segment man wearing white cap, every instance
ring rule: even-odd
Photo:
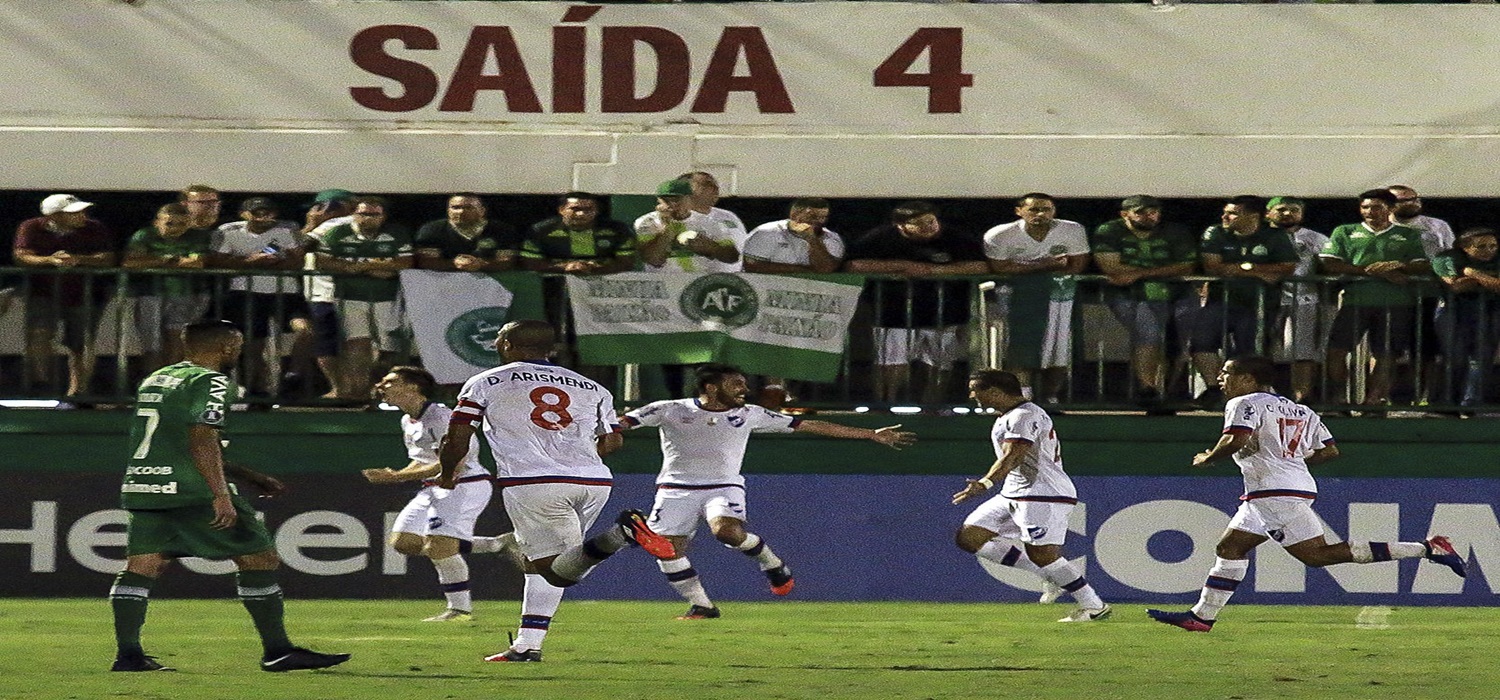
[[[51,384],[52,342],[59,321],[63,322],[69,372],[68,396],[86,394],[92,373],[93,356],[89,347],[100,313],[112,287],[109,281],[78,274],[32,274],[29,281],[26,360],[31,381]],[[114,237],[101,223],[87,216],[86,210],[93,205],[70,194],[54,194],[44,199],[40,207],[42,216],[24,221],[18,226],[14,246],[14,261],[18,266],[47,268],[112,267],[116,262]]]

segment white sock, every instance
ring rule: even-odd
[[[540,649],[553,617],[561,602],[565,589],[548,583],[542,576],[528,573],[525,577],[520,625],[513,648],[522,651]]]
[[[1216,619],[1218,614],[1227,603],[1237,587],[1247,574],[1249,563],[1249,559],[1233,560],[1217,558],[1215,564],[1210,570],[1205,584],[1200,593],[1200,601],[1190,610],[1202,620],[1211,621]]]
[[[474,537],[471,541],[472,551],[475,553],[493,553],[498,552],[507,547],[515,545],[515,537],[513,533],[508,533],[494,537]]]
[[[1027,556],[1023,547],[1009,539],[997,537],[987,542],[976,552],[977,556],[1002,565],[1016,568],[1021,570],[1040,575],[1041,569]]]
[[[739,545],[731,547],[755,559],[762,571],[773,569],[782,566],[783,562],[759,536],[753,533],[747,533],[745,540]]]
[[[1349,545],[1353,561],[1357,563],[1370,563],[1398,559],[1419,558],[1426,555],[1426,545],[1422,543],[1410,542],[1358,542],[1350,541]]]
[[[1081,607],[1088,609],[1098,609],[1104,607],[1104,603],[1098,595],[1072,563],[1062,557],[1039,570],[1039,575],[1071,594]]]
[[[692,605],[708,608],[714,607],[696,571],[686,557],[669,560],[658,560],[659,569],[666,575],[670,585]]]
[[[431,560],[437,572],[438,581],[446,599],[448,608],[466,612],[472,611],[472,605],[469,581],[469,569],[462,555],[454,555],[446,558]]]

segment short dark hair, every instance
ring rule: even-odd
[[[1396,204],[1399,198],[1387,189],[1370,189],[1359,194],[1358,199],[1361,201],[1369,199],[1373,199],[1381,201],[1386,204],[1392,206]]]
[[[695,372],[695,380],[697,391],[702,394],[708,385],[720,385],[729,375],[744,375],[743,370],[736,366],[722,363],[707,363],[698,367]]]
[[[396,375],[405,381],[416,386],[419,392],[425,397],[431,397],[436,386],[435,377],[426,369],[411,365],[399,365],[390,368],[387,373]]]
[[[1276,366],[1272,360],[1263,356],[1253,355],[1231,358],[1230,361],[1234,363],[1235,374],[1242,374],[1251,376],[1256,382],[1258,386],[1273,386],[1276,380]]]
[[[1461,246],[1476,239],[1486,237],[1500,238],[1495,229],[1488,227],[1471,227],[1463,230],[1457,237],[1455,245]]]
[[[904,224],[914,219],[929,214],[938,215],[938,208],[930,202],[913,200],[901,203],[895,206],[891,213],[891,221],[895,224]]]
[[[183,342],[189,346],[201,346],[206,344],[223,342],[231,337],[243,335],[238,327],[228,321],[215,319],[197,321],[186,326],[183,330]]]
[[[1267,206],[1267,200],[1257,195],[1245,194],[1241,194],[1228,199],[1227,204],[1238,206],[1243,209],[1248,213],[1259,215],[1263,214]]]
[[[1038,192],[1029,192],[1018,197],[1015,201],[1015,206],[1020,207],[1024,205],[1026,200],[1031,199],[1043,200],[1051,202],[1055,205],[1056,201],[1052,196],[1046,193]]]
[[[180,216],[189,216],[190,214],[186,206],[179,202],[174,202],[161,206],[157,211],[157,215]]]
[[[569,200],[587,200],[592,201],[597,205],[601,203],[601,198],[597,195],[592,193],[581,191],[570,191],[559,196],[556,201],[556,206],[560,208],[566,205]]]
[[[449,199],[460,197],[476,200],[478,202],[483,206],[485,205],[484,199],[480,194],[473,192],[457,192],[449,195]]]
[[[211,186],[204,184],[193,184],[186,187],[179,192],[179,201],[185,201],[191,194],[220,194],[219,190]]]
[[[968,380],[977,384],[977,389],[997,389],[1010,396],[1023,396],[1022,384],[1019,378],[1013,373],[1007,371],[994,369],[985,369],[972,372]]]
[[[804,197],[793,200],[788,209],[793,211],[801,209],[830,209],[831,205],[827,199],[818,197]]]

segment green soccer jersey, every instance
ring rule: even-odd
[[[1160,224],[1149,236],[1143,238],[1134,234],[1121,219],[1116,219],[1097,227],[1090,247],[1094,254],[1117,253],[1122,264],[1133,267],[1152,268],[1197,262],[1198,250],[1195,239],[1185,227],[1169,223]],[[1149,279],[1138,282],[1141,298],[1151,301],[1169,301],[1179,296],[1183,290],[1183,284]]]
[[[406,229],[393,225],[384,226],[372,236],[363,236],[357,233],[351,223],[333,228],[325,234],[318,250],[331,256],[349,261],[362,261],[374,259],[393,258],[414,255],[411,236]],[[394,301],[399,293],[400,284],[398,278],[384,279],[366,276],[337,276],[335,280],[335,295],[339,300],[373,302]]]
[[[1257,264],[1294,263],[1300,261],[1297,252],[1290,238],[1282,230],[1265,227],[1261,227],[1248,236],[1240,236],[1222,226],[1213,226],[1208,228],[1202,239],[1200,251],[1204,255],[1218,255],[1222,263],[1233,264],[1251,263]],[[1230,303],[1245,308],[1255,308],[1263,297],[1273,288],[1257,279],[1236,278],[1212,285],[1209,298],[1216,300],[1225,299]]]
[[[136,252],[158,257],[169,257],[184,258],[205,256],[211,249],[212,229],[189,229],[176,238],[163,237],[154,227],[146,227],[137,231],[127,244],[127,252]],[[185,275],[133,275],[130,284],[130,290],[133,295],[145,295],[177,297],[207,291],[208,278]]]
[[[139,387],[129,443],[130,454],[121,490],[122,508],[148,510],[174,508],[212,501],[213,495],[196,466],[189,447],[189,429],[196,425],[223,427],[228,405],[235,394],[235,386],[225,374],[183,361],[160,369],[145,379]]]
[[[1421,242],[1421,231],[1401,225],[1393,225],[1378,234],[1362,223],[1340,225],[1334,230],[1320,255],[1339,259],[1356,266],[1362,267],[1378,262],[1390,261],[1404,263],[1425,260],[1426,254]],[[1344,288],[1343,303],[1347,306],[1389,306],[1414,304],[1415,296],[1409,286],[1396,285],[1378,278],[1362,278],[1349,284]]]

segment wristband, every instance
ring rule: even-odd
[[[974,482],[981,485],[987,490],[993,488],[994,482],[990,479],[986,477],[982,477]]]

